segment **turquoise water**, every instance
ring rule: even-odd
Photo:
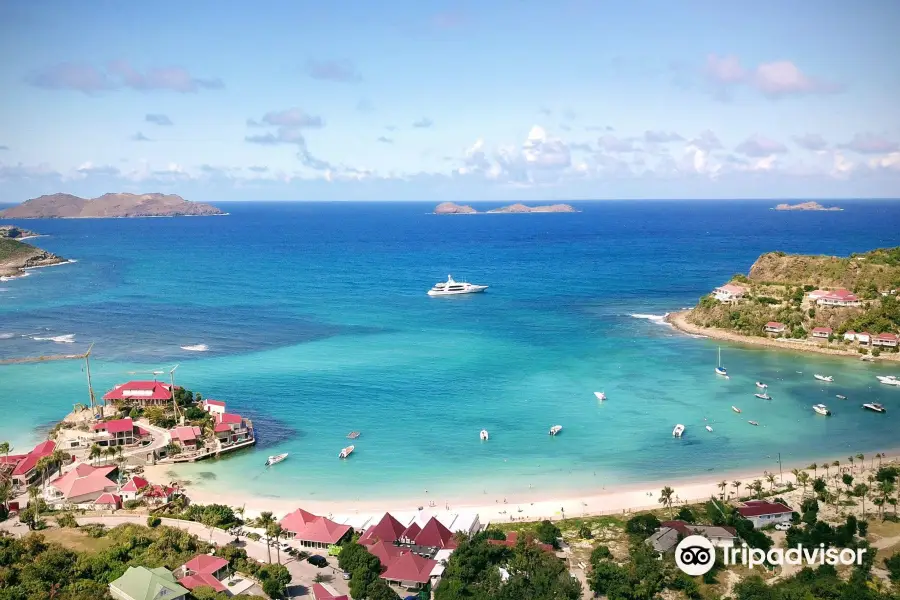
[[[243,489],[263,496],[316,498],[401,497],[426,489],[442,498],[479,494],[512,494],[529,488],[592,491],[617,483],[654,481],[756,468],[776,469],[778,452],[784,465],[899,448],[900,389],[879,385],[873,376],[900,369],[829,357],[722,345],[730,380],[714,376],[717,343],[680,334],[663,324],[631,315],[657,315],[686,306],[770,249],[841,254],[895,244],[900,203],[855,201],[839,213],[774,213],[769,202],[610,202],[581,204],[579,214],[430,216],[431,204],[227,204],[228,218],[32,221],[17,223],[50,235],[36,243],[79,262],[0,284],[0,357],[79,351],[96,341],[93,379],[98,394],[143,372],[179,365],[176,381],[254,419],[261,444],[255,449],[182,469],[185,476],[213,489]],[[0,366],[0,436],[21,448],[38,440],[43,429],[88,395],[80,362]],[[492,286],[485,294],[458,298],[428,298],[424,291],[449,274]],[[351,429],[363,432],[349,461],[336,459]],[[276,469],[263,471],[265,456],[281,451],[292,455]],[[889,412],[880,416],[859,408],[863,401],[884,402]],[[770,403],[753,397],[758,378],[769,383]],[[831,406],[834,417],[819,417],[809,408],[819,401]],[[688,426],[684,439],[673,440],[670,431],[679,422]],[[813,381],[813,372],[834,375],[833,385]],[[605,390],[610,400],[599,404],[592,392]],[[546,431],[556,423],[565,429],[554,439]],[[492,432],[487,444],[477,439],[482,427]],[[182,350],[203,343],[207,352]]]

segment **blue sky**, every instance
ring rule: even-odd
[[[390,1],[221,3],[208,1],[136,3],[106,2],[9,2],[0,3],[0,148],[0,201],[16,202],[43,193],[65,191],[89,196],[111,191],[173,191],[193,200],[477,199],[900,197],[900,41],[900,4],[887,0],[854,4],[835,0],[786,2],[640,1]]]

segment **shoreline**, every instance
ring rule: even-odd
[[[672,506],[701,503],[722,493],[718,483],[726,480],[728,493],[733,496],[732,482],[741,480],[745,485],[759,478],[767,486],[763,470],[746,469],[738,471],[727,471],[714,478],[700,475],[680,479],[649,481],[642,483],[615,485],[596,491],[582,493],[572,492],[552,495],[534,491],[502,498],[482,497],[429,497],[427,489],[419,499],[407,498],[343,500],[319,500],[280,498],[256,496],[249,492],[223,492],[199,487],[193,482],[182,485],[186,495],[196,504],[218,503],[243,508],[247,516],[255,516],[264,511],[271,511],[279,518],[299,508],[337,520],[359,520],[366,517],[378,519],[387,511],[400,518],[412,517],[421,511],[431,513],[478,513],[481,522],[532,522],[544,519],[581,518],[604,516],[627,516],[635,513],[663,508],[657,497],[664,485],[672,487],[676,495]],[[151,481],[166,482],[171,478],[172,464],[144,466],[144,477]],[[778,487],[797,482],[790,469],[806,470],[808,464],[782,464]],[[881,464],[897,463],[900,458],[900,448],[883,453]],[[873,465],[873,454],[867,454],[863,465]],[[781,495],[795,494],[802,490],[796,486],[793,492],[784,491]],[[778,470],[765,470],[779,477]],[[842,462],[841,468],[847,468],[850,464]],[[746,490],[739,495],[748,496]]]
[[[0,276],[3,282],[26,277],[31,274],[28,271],[36,269],[46,268],[76,263],[78,259],[62,259],[58,262],[54,262],[47,264],[42,264],[24,267],[11,267],[8,271],[0,267]]]
[[[851,350],[824,347],[804,341],[777,341],[784,338],[752,337],[717,328],[699,326],[688,322],[687,317],[692,309],[671,312],[667,314],[664,321],[683,333],[691,335],[760,347],[765,347],[780,350],[814,353],[839,357],[851,357],[859,360],[860,355],[855,348]],[[874,362],[887,361],[900,362],[900,353],[884,352],[879,356],[874,358]]]

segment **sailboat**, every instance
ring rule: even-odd
[[[727,377],[727,372],[726,368],[722,365],[721,360],[721,349],[719,346],[718,351],[718,358],[717,365],[714,372],[718,375],[725,376]]]

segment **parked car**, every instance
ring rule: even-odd
[[[328,563],[326,558],[320,555],[312,555],[307,558],[307,562],[317,567],[322,568],[327,567]]]
[[[342,578],[345,580],[350,580],[351,578],[351,573],[344,571],[346,572],[342,572]]]
[[[791,527],[791,523],[779,523],[775,525],[775,529],[781,531],[786,531]]]

